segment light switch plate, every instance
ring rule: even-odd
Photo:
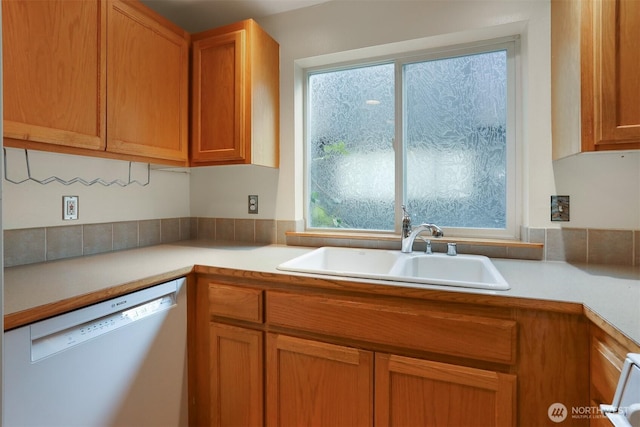
[[[78,220],[78,210],[79,196],[63,196],[63,220]]]
[[[569,204],[570,197],[567,195],[551,195],[551,221],[563,221],[567,222],[570,221],[570,209],[569,211],[570,203]]]

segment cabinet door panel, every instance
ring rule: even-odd
[[[106,8],[104,3],[98,0],[77,0],[73,1],[2,1],[4,137],[13,139],[5,142],[9,146],[21,146],[20,141],[43,143],[98,150],[105,147],[105,84]]]
[[[111,0],[109,11],[108,80],[108,112],[107,151],[170,160],[186,161],[188,154],[188,41],[184,35],[175,33],[130,5],[123,2]]]
[[[507,374],[386,354],[376,354],[376,379],[375,422],[376,426],[482,426],[515,426],[515,398],[516,376]]]
[[[268,322],[279,326],[393,346],[508,364],[516,363],[517,322],[510,319],[499,319],[472,314],[458,313],[419,306],[400,303],[382,302],[376,299],[331,297],[320,295],[270,291],[267,301]]]
[[[212,426],[258,426],[263,424],[263,332],[215,323],[211,323],[210,340],[212,349],[211,358],[211,402],[210,409]]]
[[[373,353],[362,350],[268,333],[267,340],[267,423],[271,426],[372,426],[373,382]]]
[[[193,132],[194,160],[199,161],[213,160],[218,161],[243,161],[246,157],[246,143],[243,129],[251,124],[245,123],[244,104],[245,89],[246,47],[246,30],[242,29],[210,38],[194,42],[193,53]]]
[[[252,18],[222,27],[192,35],[191,118],[191,148],[190,159],[193,166],[245,164],[278,167],[279,155],[279,45]]]
[[[640,51],[637,44],[640,39],[640,2],[632,0],[595,2],[596,16],[600,15],[600,19],[602,23],[599,51],[602,76],[601,125],[601,140],[596,143],[640,142],[640,80],[637,73],[640,68]]]

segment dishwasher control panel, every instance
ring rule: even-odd
[[[44,358],[59,352],[73,347],[149,316],[169,309],[176,305],[176,292],[175,288],[166,290],[170,293],[159,296],[155,295],[150,301],[144,290],[124,296],[120,299],[98,304],[81,310],[87,310],[90,320],[65,326],[64,317],[59,323],[59,327],[51,330],[44,330],[36,324],[31,326],[31,361],[36,362]],[[102,314],[99,318],[96,314]]]

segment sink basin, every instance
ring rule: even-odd
[[[440,253],[435,253],[431,255],[423,254],[405,254],[389,273],[389,275],[400,281],[405,277],[407,281],[420,283],[503,290],[509,289],[509,285],[495,267],[488,257],[476,255],[463,255],[450,256]]]
[[[278,269],[292,271],[356,277],[369,277],[373,275],[383,275],[388,274],[402,255],[400,251],[392,251],[369,249],[364,249],[329,247],[322,247],[277,266]]]
[[[414,286],[427,285],[438,285],[498,290],[506,290],[510,287],[488,257],[476,255],[465,255],[449,256],[441,253],[427,254],[417,252],[408,254],[389,250],[322,247],[277,266],[278,270],[380,280],[410,283]]]

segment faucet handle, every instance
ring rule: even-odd
[[[447,255],[452,256],[456,256],[457,254],[457,244],[455,243],[448,243],[447,246]]]

